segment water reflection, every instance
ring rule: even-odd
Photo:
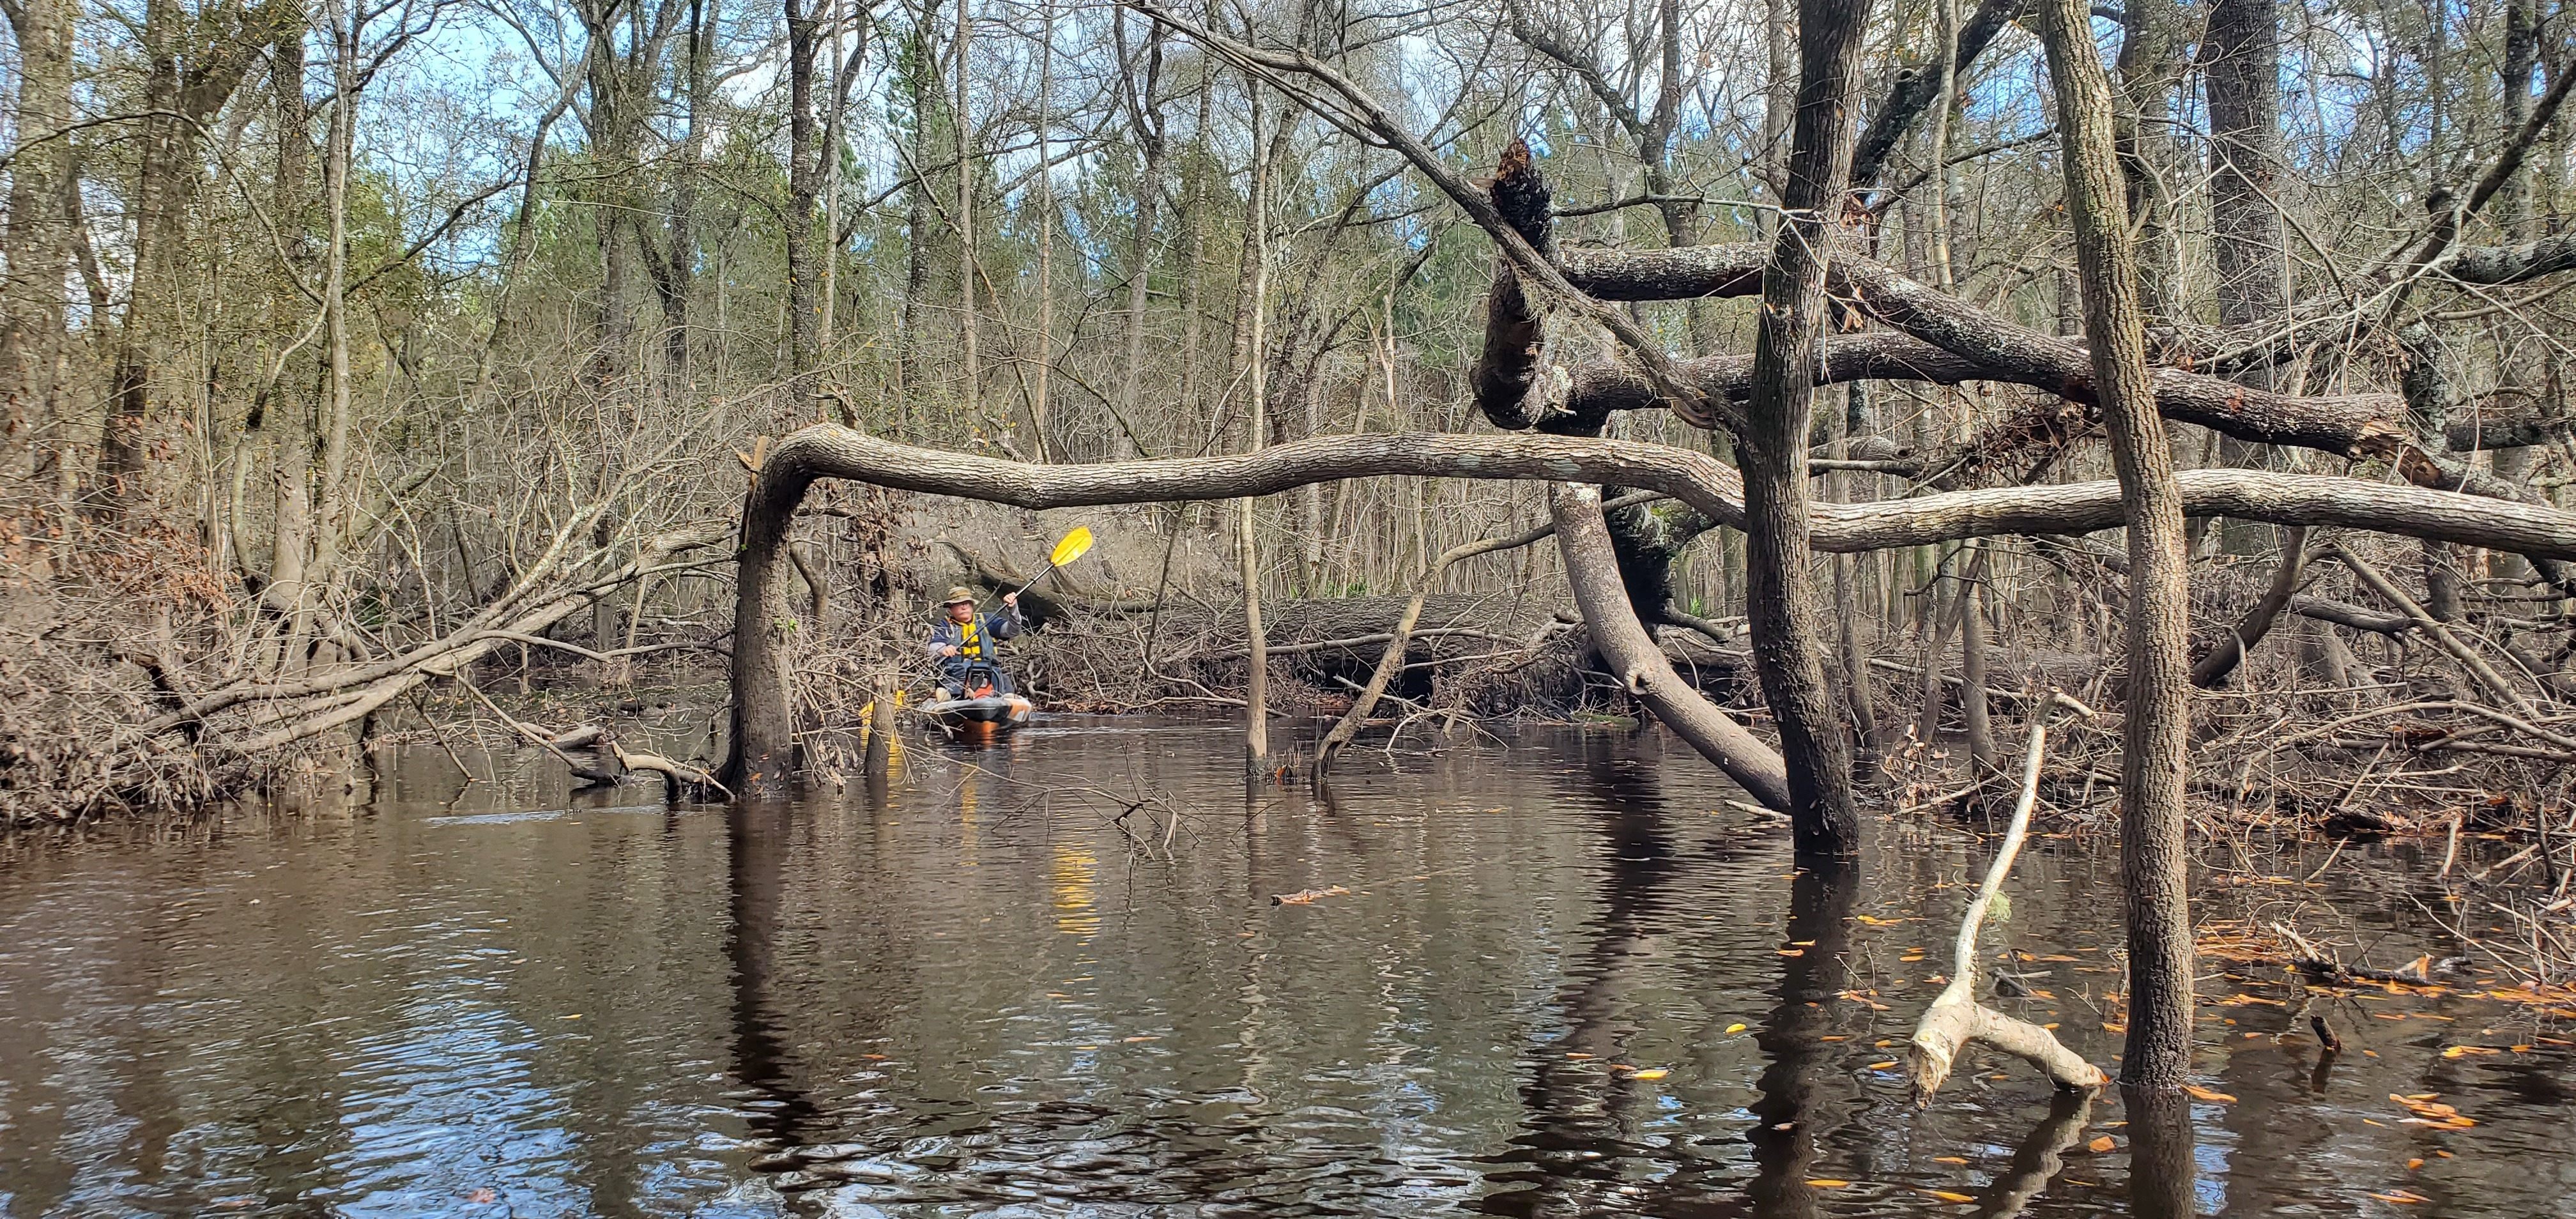
[[[473,783],[439,752],[387,758],[377,804],[321,802],[180,831],[140,826],[0,844],[0,1213],[1032,1214],[1739,1215],[2349,1213],[2401,1182],[2472,1218],[2564,1213],[2569,1063],[2550,1026],[2466,995],[2325,997],[2350,1046],[2322,1076],[2284,980],[2215,977],[2195,1063],[2238,1104],[2057,1097],[2019,1066],[1979,1059],[1925,1112],[1886,1063],[1925,1000],[1980,851],[1953,829],[1889,829],[1866,867],[1795,870],[1780,832],[1728,809],[1733,790],[1656,738],[1537,730],[1392,766],[1366,750],[1321,788],[1245,787],[1228,726],[1058,721],[1000,748],[918,747],[891,784],[739,808],[668,810],[624,792],[571,794],[547,762],[467,755]],[[2029,952],[2030,996],[2000,1000],[2104,1064],[2118,1048],[2102,1014],[2118,984],[2112,853],[2051,841],[2025,857],[1997,944]],[[2393,944],[2440,941],[2385,892],[2306,889]],[[2479,1120],[2457,1131],[2403,1126],[2386,1094],[2437,1094]],[[1178,818],[1148,851],[1115,817],[1142,799]],[[2446,1059],[2444,1046],[2475,1041],[2524,1050]]]
[[[786,864],[794,843],[794,810],[782,801],[745,801],[726,809],[730,922],[724,943],[732,993],[733,1075],[751,1095],[743,1101],[744,1122],[754,1134],[781,1148],[800,1146],[818,1123],[822,1111],[792,1079],[790,1041],[798,1032],[792,1018],[772,1011]]]
[[[2122,1088],[2122,1101],[2131,1143],[2129,1157],[2129,1199],[2135,1219],[2186,1219],[2198,1210],[2195,1187],[2197,1172],[2190,1097],[2178,1092]]]
[[[1756,1214],[1794,1219],[1818,1212],[1818,1180],[1836,1180],[1818,1170],[1826,1133],[1844,1118],[1851,1083],[1847,1075],[1837,1071],[1829,1005],[1846,986],[1846,958],[1860,886],[1860,864],[1827,862],[1800,867],[1791,884],[1790,907],[1775,1005],[1757,1040],[1770,1061],[1759,1077],[1760,1098],[1752,1108],[1756,1124],[1749,1136],[1758,1170],[1750,1188]]]

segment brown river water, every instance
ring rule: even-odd
[[[837,791],[759,807],[664,809],[646,786],[571,794],[551,760],[501,756],[401,750],[320,796],[183,826],[121,825],[0,840],[0,1215],[1144,1215],[2576,1215],[2576,1021],[2477,994],[2503,982],[2474,975],[2441,993],[2314,995],[2348,1044],[2323,1070],[2295,982],[2274,966],[2205,960],[2198,1097],[2171,1104],[2057,1097],[2029,1068],[1974,1051],[1931,1108],[1916,1109],[1896,1059],[1947,966],[1958,914],[1987,860],[1974,824],[1883,821],[1858,868],[1793,870],[1782,830],[1727,803],[1741,793],[1658,735],[1538,728],[1428,753],[1360,755],[1330,790],[1243,787],[1224,724],[1054,717],[991,750],[918,747],[891,792]],[[2037,840],[2015,871],[2001,933],[2027,995],[1995,999],[2112,1067],[2120,970],[2113,843],[2075,836]],[[2456,951],[2437,924],[2439,843],[2347,851],[2310,885],[2327,851],[2203,844],[2201,868],[2289,880],[2204,886],[2214,937],[2231,921],[2298,917],[2384,965]],[[2453,1106],[2474,1125],[2418,1120],[2390,1094]]]

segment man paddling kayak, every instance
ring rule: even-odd
[[[933,627],[925,647],[926,655],[940,668],[942,698],[955,699],[966,693],[971,672],[978,669],[990,674],[995,694],[1012,694],[1011,680],[998,666],[998,642],[1018,636],[1027,625],[1018,608],[1018,592],[1003,596],[1004,615],[977,614],[974,593],[965,587],[952,587],[942,605],[942,618]]]

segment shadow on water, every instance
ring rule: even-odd
[[[1728,1165],[1669,1142],[1632,1137],[1642,1111],[1657,1093],[1617,1067],[1622,1051],[1638,1027],[1624,1016],[1624,999],[1640,985],[1636,974],[1666,952],[1661,946],[1675,899],[1672,882],[1689,866],[1675,840],[1658,767],[1596,734],[1578,740],[1581,764],[1569,795],[1577,798],[1598,845],[1598,911],[1583,927],[1589,939],[1581,955],[1564,966],[1568,982],[1557,994],[1558,1035],[1534,1041],[1524,1054],[1523,1128],[1486,1174],[1490,1183],[1521,1186],[1486,1196],[1483,1213],[1514,1216],[1588,1212],[1605,1206],[1674,1216],[1736,1214],[1741,1209],[1714,1201],[1734,1173]],[[1714,844],[1701,862],[1732,863],[1740,853],[1730,844]]]
[[[2151,1092],[2122,1088],[2122,1103],[2130,1139],[2129,1198],[2133,1219],[2189,1219],[2197,1210],[2197,1163],[2190,1097],[2174,1091]]]

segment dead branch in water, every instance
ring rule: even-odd
[[[1976,1001],[1977,938],[1988,910],[2024,843],[2034,805],[2046,737],[2045,712],[2064,702],[2053,698],[2032,721],[2020,795],[2002,846],[1977,895],[1965,913],[1956,942],[1951,980],[1919,1021],[1908,1050],[1917,1106],[1927,1106],[1950,1074],[1957,1054],[1969,1041],[1981,1042],[2030,1062],[2063,1089],[2092,1089],[2108,1083],[2107,1075],[2065,1047],[2050,1031],[1986,1007]]]

